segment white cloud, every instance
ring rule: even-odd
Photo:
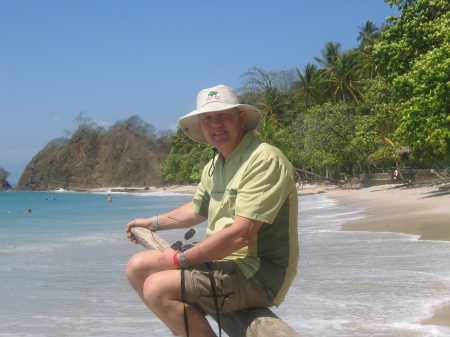
[[[111,123],[110,122],[102,121],[93,121],[99,126],[105,128],[107,128],[111,126]]]
[[[174,132],[176,132],[178,128],[179,124],[178,126],[178,123],[173,123],[175,124],[171,124],[169,127],[169,131],[170,130]]]

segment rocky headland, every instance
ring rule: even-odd
[[[159,172],[162,164],[167,157],[169,150],[168,142],[148,132],[144,132],[141,125],[131,127],[125,122],[108,131],[90,127],[79,128],[70,139],[63,138],[54,140],[45,146],[29,163],[22,174],[16,188],[22,190],[46,190],[59,189],[84,190],[112,186],[140,187],[145,186],[160,186],[162,182]]]

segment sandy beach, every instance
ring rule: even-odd
[[[341,230],[350,231],[392,232],[418,235],[423,240],[450,240],[450,189],[445,184],[429,186],[407,186],[390,184],[365,188],[348,189],[306,184],[298,193],[300,202],[302,196],[320,193],[326,193],[328,197],[337,200],[341,206],[352,208],[361,208],[365,217],[345,224]],[[176,186],[141,188],[126,188],[122,187],[112,188],[106,188],[95,190],[106,192],[162,192],[173,193],[194,194],[197,186],[187,185],[174,185]],[[425,319],[420,323],[426,324],[450,326],[450,303],[445,303],[435,309],[433,317]]]
[[[343,206],[354,208],[363,208],[367,217],[359,219],[344,225],[342,230],[351,231],[396,232],[417,235],[423,240],[450,240],[450,190],[443,185],[411,187],[391,185],[386,185],[352,190],[338,189],[327,189],[326,192],[329,197],[337,200]],[[422,324],[450,326],[450,303],[445,303],[435,309],[433,317],[423,320]]]
[[[353,208],[363,208],[368,217],[354,221],[344,225],[343,230],[359,230],[379,232],[396,232],[417,235],[424,240],[450,240],[450,189],[441,189],[444,185],[413,187],[390,185],[383,185],[374,187],[355,190],[334,189],[325,191],[330,198],[338,200],[341,205]]]

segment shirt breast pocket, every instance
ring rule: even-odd
[[[229,214],[234,218],[235,213],[237,196],[238,192],[236,189],[226,189],[224,195],[223,206],[227,209]]]

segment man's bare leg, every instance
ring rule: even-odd
[[[157,272],[161,271],[158,264],[157,260],[161,252],[156,250],[147,250],[134,255],[129,261],[126,267],[126,275],[129,282],[132,287],[139,295],[143,299],[142,295],[143,293],[143,286],[147,278],[151,275]]]
[[[134,288],[143,301],[152,312],[159,317],[164,324],[171,330],[174,335],[178,335],[186,336],[184,320],[184,305],[181,298],[181,277],[180,271],[174,270],[160,271],[158,267],[157,258],[161,252],[157,251],[144,251],[132,257],[127,265],[126,272],[130,285]],[[216,336],[209,323],[201,311],[192,306],[186,305],[188,318],[190,335],[195,337],[202,336],[208,337],[212,336]]]
[[[145,305],[145,300],[143,296],[143,287],[146,279],[152,274],[160,271],[161,270],[155,266],[158,266],[157,261],[158,255],[162,252],[154,250],[146,251],[134,255],[129,261],[126,267],[126,275],[129,282],[132,287],[137,293]],[[179,333],[173,330],[169,326],[169,328],[174,336],[179,336]]]

